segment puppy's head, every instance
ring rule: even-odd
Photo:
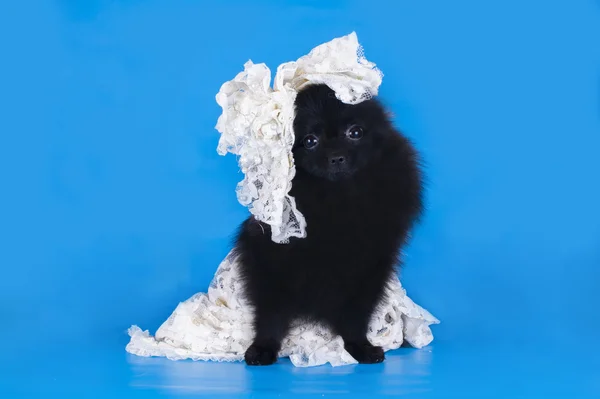
[[[390,126],[389,120],[383,107],[375,100],[368,100],[355,105],[346,104],[337,99],[334,92],[327,85],[311,85],[298,93],[295,104],[296,114],[294,122],[295,142],[293,151],[296,166],[313,176],[333,181],[348,179],[367,166],[377,158]]]

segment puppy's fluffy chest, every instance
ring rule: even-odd
[[[396,181],[388,181],[384,184],[374,179],[357,179],[344,184],[328,184],[322,185],[302,183],[295,192],[298,207],[305,217],[307,224],[307,238],[303,239],[306,245],[323,245],[327,243],[340,243],[361,245],[365,247],[373,247],[378,242],[385,241],[385,237],[392,238],[399,233],[398,229],[401,222],[399,218],[403,212],[403,205],[392,186],[398,186]]]
[[[381,258],[387,259],[395,254],[399,245],[399,221],[387,198],[381,193],[367,186],[337,187],[328,191],[314,192],[310,199],[298,198],[299,209],[303,212],[307,223],[307,237],[302,239],[293,239],[284,251],[292,263],[303,262],[303,274],[312,273],[319,275],[338,272],[352,278],[365,272],[371,272]]]

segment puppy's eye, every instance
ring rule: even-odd
[[[355,140],[361,139],[363,136],[364,132],[361,126],[353,126],[346,133],[348,138]]]
[[[316,147],[318,143],[318,138],[314,135],[307,135],[303,140],[303,144],[305,148],[310,149]]]

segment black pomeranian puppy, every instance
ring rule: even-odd
[[[294,320],[324,323],[343,338],[346,350],[360,363],[377,363],[385,360],[382,348],[374,346],[367,339],[368,326],[373,313],[385,294],[387,283],[395,271],[401,248],[406,241],[411,228],[422,212],[422,182],[417,153],[407,139],[394,129],[384,108],[375,98],[355,105],[343,104],[326,85],[311,85],[297,94],[294,127],[296,140],[293,152],[297,171],[290,191],[307,222],[307,238],[293,239],[285,245],[272,242],[269,226],[250,218],[241,225],[234,250],[239,257],[241,277],[244,281],[245,295],[254,309],[255,339],[244,355],[248,365],[266,365],[275,363],[281,344]]]

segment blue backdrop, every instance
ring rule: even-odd
[[[404,394],[420,397],[455,396],[590,397],[600,394],[599,316],[600,288],[600,2],[591,0],[272,1],[111,0],[20,1],[0,3],[0,340],[0,396],[106,397],[112,395],[146,396],[195,392],[214,395],[289,394]],[[126,330],[133,323],[154,331],[180,301],[206,288],[215,268],[228,250],[230,235],[247,213],[235,199],[234,186],[240,178],[235,158],[216,155],[218,133],[213,129],[220,111],[213,98],[222,83],[235,75],[247,59],[275,66],[303,55],[315,45],[354,31],[385,75],[380,95],[396,115],[397,124],[416,144],[428,162],[428,213],[408,251],[402,278],[410,296],[441,319],[431,349],[396,351],[383,366],[295,369],[285,362],[268,369],[249,369],[242,365],[210,364],[136,358],[125,354]]]

